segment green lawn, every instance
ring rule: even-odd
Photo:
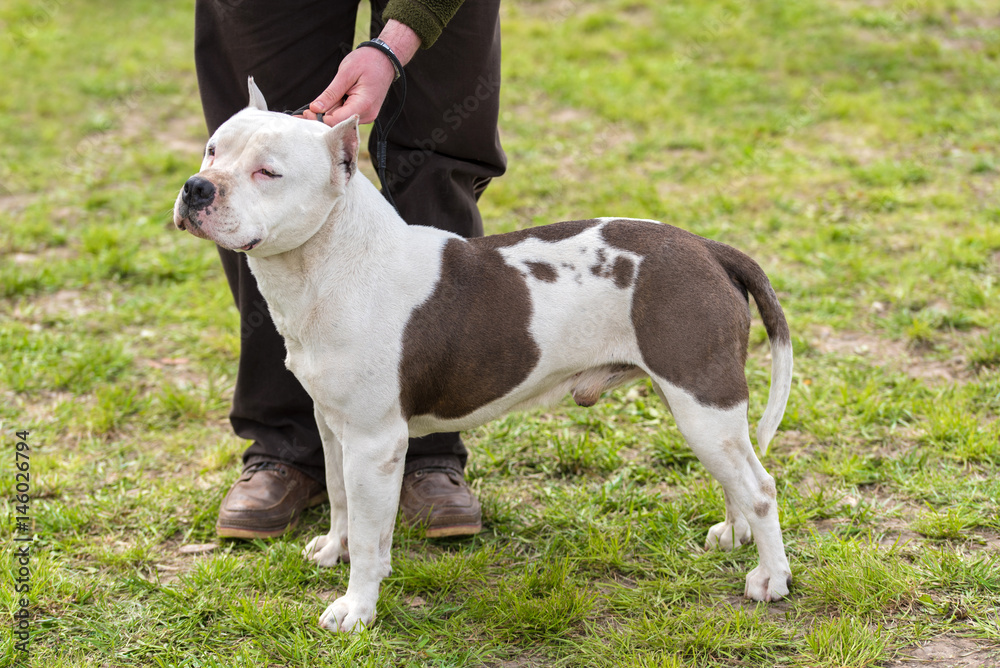
[[[327,529],[324,507],[309,512],[294,533],[273,542],[219,542],[213,532],[218,503],[236,476],[244,443],[230,434],[226,417],[240,338],[237,317],[213,247],[171,227],[170,210],[179,187],[198,167],[205,137],[192,61],[193,1],[4,0],[0,13],[0,382],[3,449],[0,519],[4,549],[0,604],[13,616],[21,594],[15,594],[15,431],[31,430],[31,666],[772,666],[1000,666],[1000,196],[1000,8],[989,0],[681,1],[510,0],[503,5],[504,79],[501,130],[511,169],[481,200],[490,233],[568,219],[610,215],[656,218],[746,250],[770,273],[794,332],[796,375],[785,420],[763,463],[777,479],[781,519],[795,581],[789,600],[767,605],[742,600],[744,575],[758,560],[752,545],[729,554],[702,551],[706,531],[724,514],[721,491],[687,449],[668,413],[644,383],[612,393],[591,410],[571,404],[501,420],[468,434],[471,483],[483,502],[485,531],[474,539],[431,541],[400,527],[374,627],[355,638],[320,631],[317,617],[347,585],[347,568],[318,569],[299,556],[308,538]],[[757,321],[749,365],[752,423],[764,409],[770,370],[764,331]],[[0,627],[0,666],[16,657],[11,622]]]

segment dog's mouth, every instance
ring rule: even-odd
[[[261,239],[257,238],[245,245],[240,247],[239,250],[246,251],[250,251],[260,243]]]
[[[197,216],[197,212],[193,212],[185,205],[180,208],[174,215],[174,222],[177,228],[182,231],[188,230],[190,226],[192,231],[201,229],[201,224]]]

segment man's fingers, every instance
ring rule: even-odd
[[[321,113],[328,112],[336,108],[343,100],[347,90],[340,90],[339,82],[335,79],[328,88],[310,103],[309,110],[315,113]]]
[[[349,95],[344,104],[335,109],[331,110],[324,118],[324,122],[332,126],[355,115],[358,115],[360,124],[367,124],[373,122],[377,116],[379,104],[372,104],[370,97],[360,94]]]
[[[377,110],[371,113],[370,107],[364,100],[355,96],[347,99],[344,103],[330,112],[325,113],[322,120],[327,125],[331,127],[355,115],[359,115],[359,124],[366,124],[374,121],[377,116]],[[308,109],[295,117],[313,121],[318,120],[318,114]]]
[[[327,88],[310,104],[310,110],[316,113],[322,113],[332,111],[342,104],[345,98],[353,87],[357,85],[358,76],[348,71],[342,66]]]

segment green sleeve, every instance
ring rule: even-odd
[[[464,0],[389,0],[382,17],[384,21],[394,19],[410,27],[421,39],[421,48],[429,48],[441,34],[442,30],[458,9]]]

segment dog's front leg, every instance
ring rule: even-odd
[[[360,630],[374,620],[380,582],[391,572],[391,547],[394,524],[397,511],[408,438],[406,422],[401,421],[373,434],[346,428],[343,444],[343,470],[349,519],[348,528],[351,562],[351,569],[347,592],[331,604],[321,616],[320,625],[329,630],[349,632]]]
[[[329,533],[312,539],[303,551],[303,556],[324,567],[332,567],[339,561],[346,563],[350,561],[348,528],[349,522],[347,499],[344,482],[343,465],[343,452],[340,441],[328,424],[317,406],[314,411],[323,445],[327,488],[330,504],[331,519]]]

